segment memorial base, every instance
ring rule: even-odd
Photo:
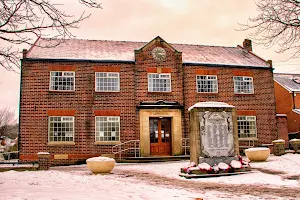
[[[207,158],[199,157],[199,164],[204,163],[206,163],[210,165],[210,166],[214,166],[212,165],[220,163],[222,162],[225,163],[229,165],[232,160],[236,160],[239,161],[239,158],[236,156],[233,156],[229,157],[213,157]]]
[[[244,173],[251,172],[251,167],[248,165],[243,165],[242,168],[237,169],[231,168],[225,171],[221,170],[217,171],[219,172],[212,171],[214,170],[208,171],[203,171],[199,169],[195,169],[196,167],[187,171],[186,172],[186,168],[181,168],[181,172],[179,175],[187,178],[188,177],[210,177],[222,176],[235,175]]]
[[[187,179],[196,178],[205,178],[214,177],[227,176],[236,175],[249,173],[253,173],[255,171],[251,171],[250,170],[246,171],[236,172],[226,173],[210,174],[193,174],[181,173],[178,175]]]

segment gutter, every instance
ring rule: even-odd
[[[226,67],[241,68],[262,69],[267,69],[272,70],[274,69],[266,66],[257,66],[243,65],[227,64],[210,63],[200,63],[188,62],[184,62],[183,65],[188,66],[200,66],[198,65],[202,66],[217,67]]]
[[[58,59],[42,58],[26,58],[26,61],[35,61],[40,62],[38,61],[49,62],[80,62],[97,63],[126,63],[131,64],[135,63],[135,61],[123,60],[99,60],[83,59]],[[21,59],[21,61],[23,60],[25,59]]]
[[[49,62],[79,62],[98,63],[117,63],[134,64],[135,62],[135,60],[101,60],[81,59],[75,59],[61,58],[57,59],[45,58],[26,58],[26,61],[35,61],[40,62],[38,61]],[[264,69],[268,69],[272,70],[274,69],[266,66],[256,66],[246,65],[226,64],[215,63],[187,62],[183,62],[182,65],[185,66],[200,66],[219,67],[230,67],[239,68]]]

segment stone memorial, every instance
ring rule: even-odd
[[[190,158],[191,164],[189,170],[184,169],[180,170],[183,172],[202,174],[207,172],[218,173],[221,167],[221,172],[234,172],[241,171],[249,168],[246,162],[242,160],[239,153],[236,111],[235,107],[221,102],[200,102],[202,103],[197,103],[189,108],[190,116]],[[208,166],[212,167],[204,170],[200,168],[203,166]]]

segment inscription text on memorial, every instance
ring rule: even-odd
[[[232,113],[223,111],[224,112],[211,112],[207,111],[205,112],[200,112],[200,130],[201,144],[202,152],[205,157],[212,157],[233,156],[234,154],[234,145],[233,132]]]

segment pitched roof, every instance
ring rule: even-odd
[[[300,74],[290,74],[278,73],[274,73],[274,79],[277,83],[281,85],[289,91],[292,92],[300,92]]]
[[[61,44],[51,48],[41,48],[40,46],[52,45],[57,43],[58,40],[52,40],[44,38],[40,38],[32,48],[27,52],[27,58],[38,59],[59,59],[82,60],[109,61],[135,61],[134,50],[137,50],[147,44],[147,42],[113,41],[101,40],[93,40],[71,39],[64,40]],[[245,50],[241,46],[233,47],[211,46],[183,44],[171,44],[177,51],[182,52],[183,63],[191,63],[212,64],[254,67],[269,67],[269,65],[262,59],[252,53]]]

